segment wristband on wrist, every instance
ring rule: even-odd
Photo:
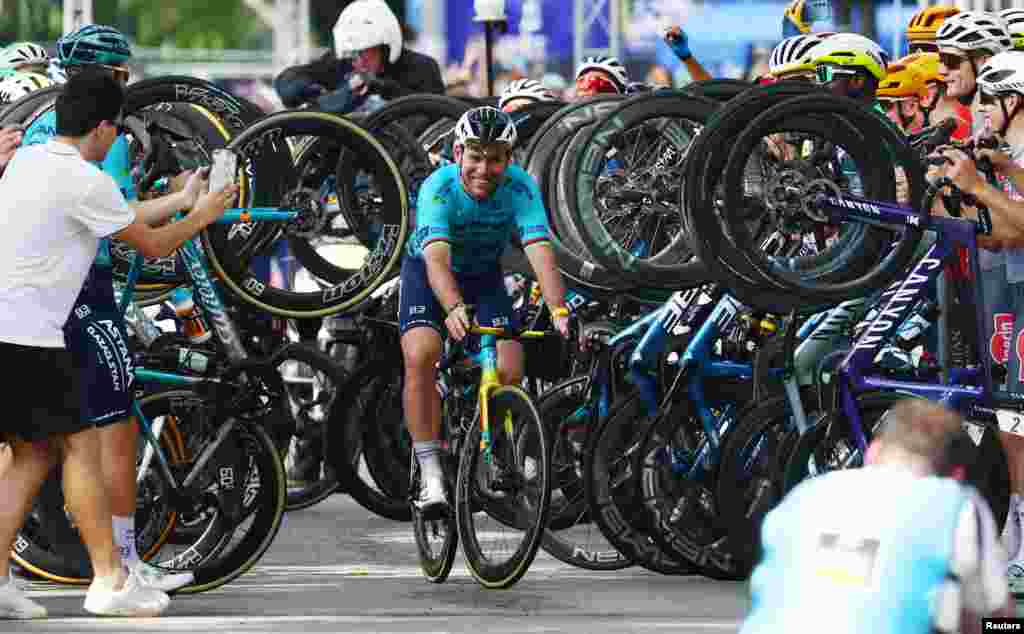
[[[460,300],[459,302],[458,302],[445,312],[448,314],[450,314],[459,308],[462,307],[464,308],[465,306],[464,302]]]
[[[571,314],[568,308],[564,306],[554,308],[550,310],[553,317],[567,317]]]

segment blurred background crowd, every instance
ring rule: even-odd
[[[284,108],[271,82],[284,68],[318,59],[331,45],[331,31],[339,14],[352,0],[0,0],[0,44],[27,40],[51,45],[67,28],[68,19],[111,25],[125,33],[133,42],[132,79],[161,74],[186,74],[208,79],[272,112]],[[712,77],[749,79],[765,74],[769,52],[781,39],[780,16],[788,3],[782,0],[504,0],[507,30],[494,36],[495,95],[510,82],[523,77],[538,79],[553,93],[572,98],[574,69],[585,55],[615,55],[626,65],[629,76],[651,86],[681,86],[692,80],[686,67],[661,39],[666,27],[681,24],[689,36],[690,47]],[[386,0],[403,26],[406,47],[433,57],[440,63],[448,94],[480,97],[486,94],[483,24],[474,20],[475,0]],[[922,0],[833,0],[829,20],[814,24],[814,31],[854,31],[866,35],[886,47],[894,60],[904,53],[903,30],[912,14],[929,2]],[[961,9],[994,10],[1011,7],[1012,0],[960,0]]]

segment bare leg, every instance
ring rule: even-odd
[[[46,441],[31,442],[15,441],[11,444],[11,456],[0,482],[0,547],[4,548],[4,553],[10,553],[18,531],[22,527],[25,517],[51,468],[56,462],[56,455],[53,447]],[[0,559],[0,578],[6,578],[9,574],[9,555]]]
[[[113,516],[130,516],[135,513],[136,499],[136,466],[138,430],[134,418],[130,418],[100,429],[104,481],[108,489],[111,510]]]
[[[504,385],[517,385],[522,382],[524,371],[524,351],[521,343],[517,341],[506,340],[497,342],[499,380]]]
[[[101,461],[100,430],[92,428],[64,437],[64,458],[63,483],[66,502],[74,517],[83,541],[89,552],[96,577],[110,577],[121,574],[121,559],[113,540],[110,502],[106,485],[102,478],[96,475],[104,473]]]
[[[440,398],[435,388],[436,372],[435,366],[441,356],[441,338],[433,328],[420,327],[409,330],[402,336],[401,343],[405,368],[403,394],[403,406],[408,429],[414,442],[426,442],[440,439],[441,419]]]

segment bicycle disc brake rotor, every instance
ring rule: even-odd
[[[814,196],[819,193],[840,195],[838,186],[826,179],[818,178],[817,170],[807,161],[787,161],[765,184],[763,195],[764,204],[778,218],[779,229],[788,233],[799,233],[812,230],[816,224],[827,222],[826,218],[814,208]]]
[[[282,208],[298,211],[298,216],[286,224],[286,233],[291,236],[307,239],[312,239],[322,234],[327,222],[327,215],[317,191],[309,188],[299,187],[286,193],[282,199]]]

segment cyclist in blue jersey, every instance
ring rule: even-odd
[[[415,503],[422,514],[432,517],[448,506],[439,456],[441,419],[440,400],[434,381],[446,331],[457,342],[465,337],[471,322],[466,305],[476,305],[477,322],[485,326],[515,328],[513,306],[505,288],[500,259],[505,248],[515,237],[524,249],[539,282],[557,330],[567,337],[569,312],[564,303],[565,289],[549,239],[551,234],[538,185],[522,168],[509,164],[517,133],[509,115],[495,108],[483,107],[470,110],[457,121],[454,163],[436,170],[421,186],[417,200],[416,227],[402,265],[399,316],[405,372],[403,402],[406,419],[423,476],[420,493]],[[517,341],[498,342],[498,370],[503,384],[519,383],[523,374],[523,350]]]
[[[83,391],[83,417],[92,424],[103,427],[101,437],[104,454],[105,477],[110,494],[114,537],[131,572],[144,584],[168,592],[192,583],[192,573],[168,574],[141,561],[136,551],[134,521],[136,498],[137,426],[130,414],[132,377],[127,335],[121,313],[117,310],[113,290],[113,268],[109,250],[109,239],[104,239],[65,327],[66,344],[88,376],[89,389]],[[117,29],[96,25],[86,25],[60,39],[57,44],[57,61],[69,78],[87,69],[107,72],[123,86],[131,76],[126,65],[132,54],[127,40]],[[177,193],[140,203],[132,180],[128,141],[120,132],[100,166],[103,171],[111,176],[140,218],[150,225],[162,224],[178,211],[191,208],[207,185],[198,173],[188,177],[183,189]],[[56,111],[52,109],[39,117],[24,134],[23,146],[48,143],[56,135]]]
[[[1006,559],[990,509],[976,490],[957,481],[964,471],[959,458],[970,439],[962,430],[960,416],[929,401],[908,399],[887,412],[883,429],[869,447],[865,468],[830,472],[799,484],[766,518],[762,527],[764,556],[750,579],[752,608],[740,631],[744,634],[765,634],[820,631],[874,634],[926,634],[932,632],[980,631],[982,616],[1012,616],[1015,610],[1007,589],[1005,574]]]

